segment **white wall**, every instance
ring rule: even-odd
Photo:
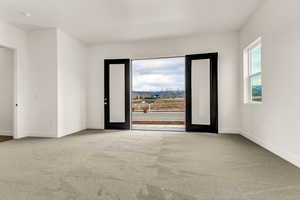
[[[255,14],[241,32],[241,50],[260,36],[262,36],[262,43],[263,47],[262,51],[263,75],[263,104],[259,105],[248,105],[242,104],[242,127],[244,135],[300,167],[300,136],[299,131],[300,95],[299,90],[300,80],[299,76],[300,72],[300,25],[299,21],[300,17],[300,0],[267,0]]]
[[[86,47],[79,40],[75,39],[58,29],[45,29],[36,31],[29,32],[29,53],[31,74],[30,75],[30,90],[32,90],[31,101],[31,111],[29,124],[30,130],[27,134],[28,136],[51,137],[60,137],[82,130],[86,128],[86,108],[87,90],[86,86],[87,70],[86,66],[87,60]]]
[[[16,128],[14,137],[17,138],[26,137],[27,121],[27,115],[30,111],[27,106],[30,104],[29,97],[30,91],[28,88],[28,84],[30,81],[28,78],[28,57],[27,52],[28,54],[27,43],[27,34],[23,31],[18,29],[13,26],[1,21],[0,22],[0,45],[8,47],[14,49],[16,53],[15,62],[16,62],[15,71],[15,77],[17,81],[17,92],[15,96],[15,103],[18,103],[19,105],[15,112],[17,117],[15,121],[16,125]]]
[[[29,82],[28,86],[28,90],[30,90],[30,103],[28,106],[31,112],[27,114],[27,136],[50,137],[57,137],[57,29],[47,29],[43,30],[34,31],[29,34],[29,55],[30,65],[28,73]]]
[[[87,49],[83,43],[71,37],[62,31],[58,31],[58,137],[62,136],[86,129],[87,105],[86,106],[87,100]]]
[[[88,116],[88,128],[96,128],[100,129],[104,128],[104,107],[103,103],[104,95],[104,59],[113,58],[150,58],[174,56],[183,56],[187,54],[192,54],[214,52],[219,52],[219,124],[220,132],[229,132],[227,133],[239,132],[240,128],[240,114],[239,110],[240,88],[239,76],[240,74],[238,53],[239,49],[239,40],[238,33],[221,33],[219,34],[211,34],[199,35],[199,37],[188,37],[173,39],[142,41],[129,43],[109,44],[95,46],[90,48],[89,57],[89,71]]]
[[[17,114],[15,138],[20,138],[28,136],[49,137],[58,137],[86,128],[86,101],[87,97],[86,80],[86,60],[87,58],[85,45],[79,41],[56,29],[47,29],[35,31],[27,33],[9,24],[0,21],[0,45],[14,49],[15,53],[15,62],[16,64],[14,74],[16,80],[16,86],[17,90],[14,103],[20,105],[14,110]]]
[[[0,47],[0,102],[0,135],[4,135],[13,136],[14,122],[14,88],[14,52],[8,48],[4,48]]]

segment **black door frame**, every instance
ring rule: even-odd
[[[105,95],[104,93],[105,119],[105,129],[122,129],[129,130],[130,128],[130,59],[105,59],[104,62],[104,84],[105,86],[104,91]],[[110,95],[110,90],[109,92],[110,85],[110,79],[109,81],[110,75],[110,65],[113,64],[124,64],[125,70],[125,122],[123,123],[111,123],[110,120],[110,107],[109,105],[110,99],[109,100]]]
[[[218,53],[208,53],[206,54],[200,54],[186,55],[186,92],[186,131],[197,132],[201,132],[218,133]],[[202,59],[210,59],[210,125],[200,125],[192,124],[192,90],[191,76],[192,60],[199,60]]]

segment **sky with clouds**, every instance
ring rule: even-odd
[[[172,90],[184,90],[185,86],[185,77],[184,79],[185,73],[185,61],[184,57],[178,57],[174,58],[151,59],[147,60],[134,60],[132,63],[132,71],[133,91],[151,91]]]

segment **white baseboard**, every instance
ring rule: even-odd
[[[39,132],[26,132],[26,137],[33,137],[48,138],[57,138],[56,133],[48,132],[47,133],[43,131]],[[42,136],[41,133],[44,133]]]
[[[44,132],[46,131],[37,132],[31,131],[33,132],[26,132],[26,137],[32,137],[49,138],[59,138],[75,133],[85,130],[87,129],[85,128],[81,128],[83,129],[74,130],[76,129],[72,130],[69,130],[68,132],[61,134],[57,135],[59,134],[52,132]],[[44,134],[41,134],[42,133]]]
[[[257,144],[262,147],[266,149],[275,154],[283,159],[300,168],[300,159],[299,155],[297,155],[291,152],[287,152],[285,149],[281,149],[277,147],[270,143],[267,143],[256,137],[252,136],[249,132],[245,131],[243,131],[242,130],[241,135]]]
[[[104,128],[104,126],[87,126],[87,129],[91,129],[98,130],[96,129],[100,130],[103,130]]]
[[[13,136],[13,131],[0,131],[0,135],[5,136]]]
[[[236,129],[219,129],[219,133],[224,134],[241,134],[241,131]]]
[[[86,130],[86,128],[80,128],[82,129],[78,129],[70,130],[62,134],[61,134],[58,136],[59,138],[69,135],[82,131]]]

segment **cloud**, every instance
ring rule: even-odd
[[[184,85],[184,74],[185,64],[184,66],[185,59],[182,57],[178,58],[155,59],[145,60],[136,60],[132,62],[133,80],[133,91],[148,91],[169,90],[179,90],[177,89],[183,90],[185,86]]]

